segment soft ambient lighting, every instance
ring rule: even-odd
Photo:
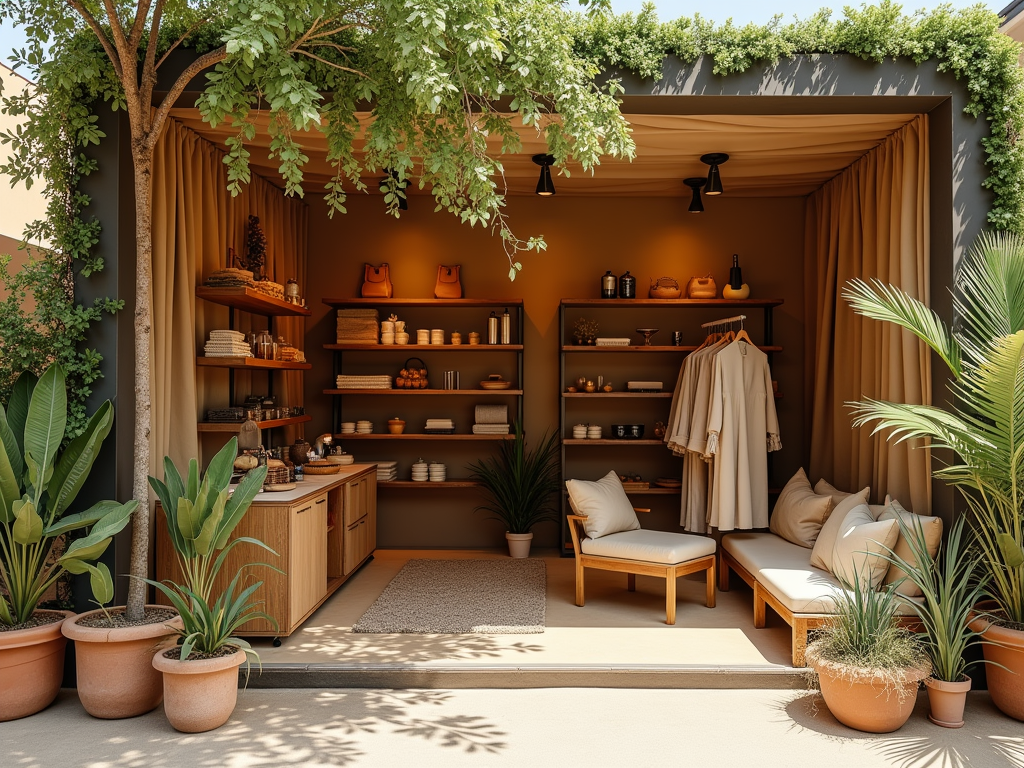
[[[532,157],[532,161],[537,165],[541,166],[540,175],[536,189],[537,196],[554,196],[555,190],[552,179],[550,169],[555,160],[553,156],[548,154],[539,154]]]
[[[392,170],[386,170],[392,182],[392,191],[394,191],[398,198],[397,206],[399,211],[404,211],[408,210],[408,201],[406,194],[398,195],[398,190],[404,191],[408,186],[408,180],[399,182],[397,172]],[[378,186],[383,192],[383,186],[390,180],[387,178],[383,178],[379,180]]]
[[[704,155],[700,158],[702,162],[710,166],[706,182],[705,194],[711,196],[721,195],[724,191],[721,180],[719,166],[729,160],[729,155],[724,153],[710,153]]]
[[[705,186],[707,180],[702,177],[693,177],[684,179],[684,184],[692,188],[693,196],[688,209],[689,213],[701,213],[705,211],[701,197],[701,188]]]

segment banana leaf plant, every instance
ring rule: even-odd
[[[954,282],[953,299],[955,320],[952,330],[931,309],[902,290],[874,281],[853,280],[843,293],[856,312],[873,319],[891,322],[917,335],[947,364],[951,377],[952,403],[948,409],[867,399],[853,404],[856,426],[874,423],[874,432],[885,431],[895,441],[924,437],[933,448],[951,449],[956,458],[935,472],[935,476],[957,488],[965,501],[975,544],[982,554],[980,566],[988,596],[997,602],[1000,617],[1016,624],[1024,623],[1024,529],[1021,512],[1024,501],[1024,237],[1004,232],[981,235],[973,248],[961,261]]]
[[[113,599],[113,583],[107,565],[98,562],[114,536],[127,525],[138,502],[101,501],[83,511],[69,514],[111,428],[114,415],[110,401],[105,401],[90,418],[84,431],[63,448],[67,419],[67,396],[65,375],[61,367],[54,363],[38,379],[27,371],[18,378],[8,403],[0,408],[0,585],[0,625],[17,626],[29,620],[45,593],[64,573],[89,574],[94,600],[102,606]],[[61,537],[71,532],[85,530],[85,535],[72,541],[58,556]]]

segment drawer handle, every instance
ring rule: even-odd
[[[326,499],[320,499],[315,502],[315,503],[319,505],[320,504],[326,504]]]
[[[308,506],[304,508],[299,510],[298,510],[297,514],[301,514],[304,512],[309,511],[312,507],[313,506]]]

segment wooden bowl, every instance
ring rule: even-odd
[[[485,390],[505,390],[510,388],[512,383],[510,381],[488,380],[480,382],[480,387]]]

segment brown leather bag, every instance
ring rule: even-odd
[[[460,278],[460,265],[447,266],[439,264],[437,280],[435,288],[435,297],[441,299],[457,299],[462,298],[463,294]]]
[[[391,298],[393,294],[393,288],[388,263],[383,263],[379,268],[367,263],[365,264],[364,281],[361,290],[361,296],[369,298]]]

